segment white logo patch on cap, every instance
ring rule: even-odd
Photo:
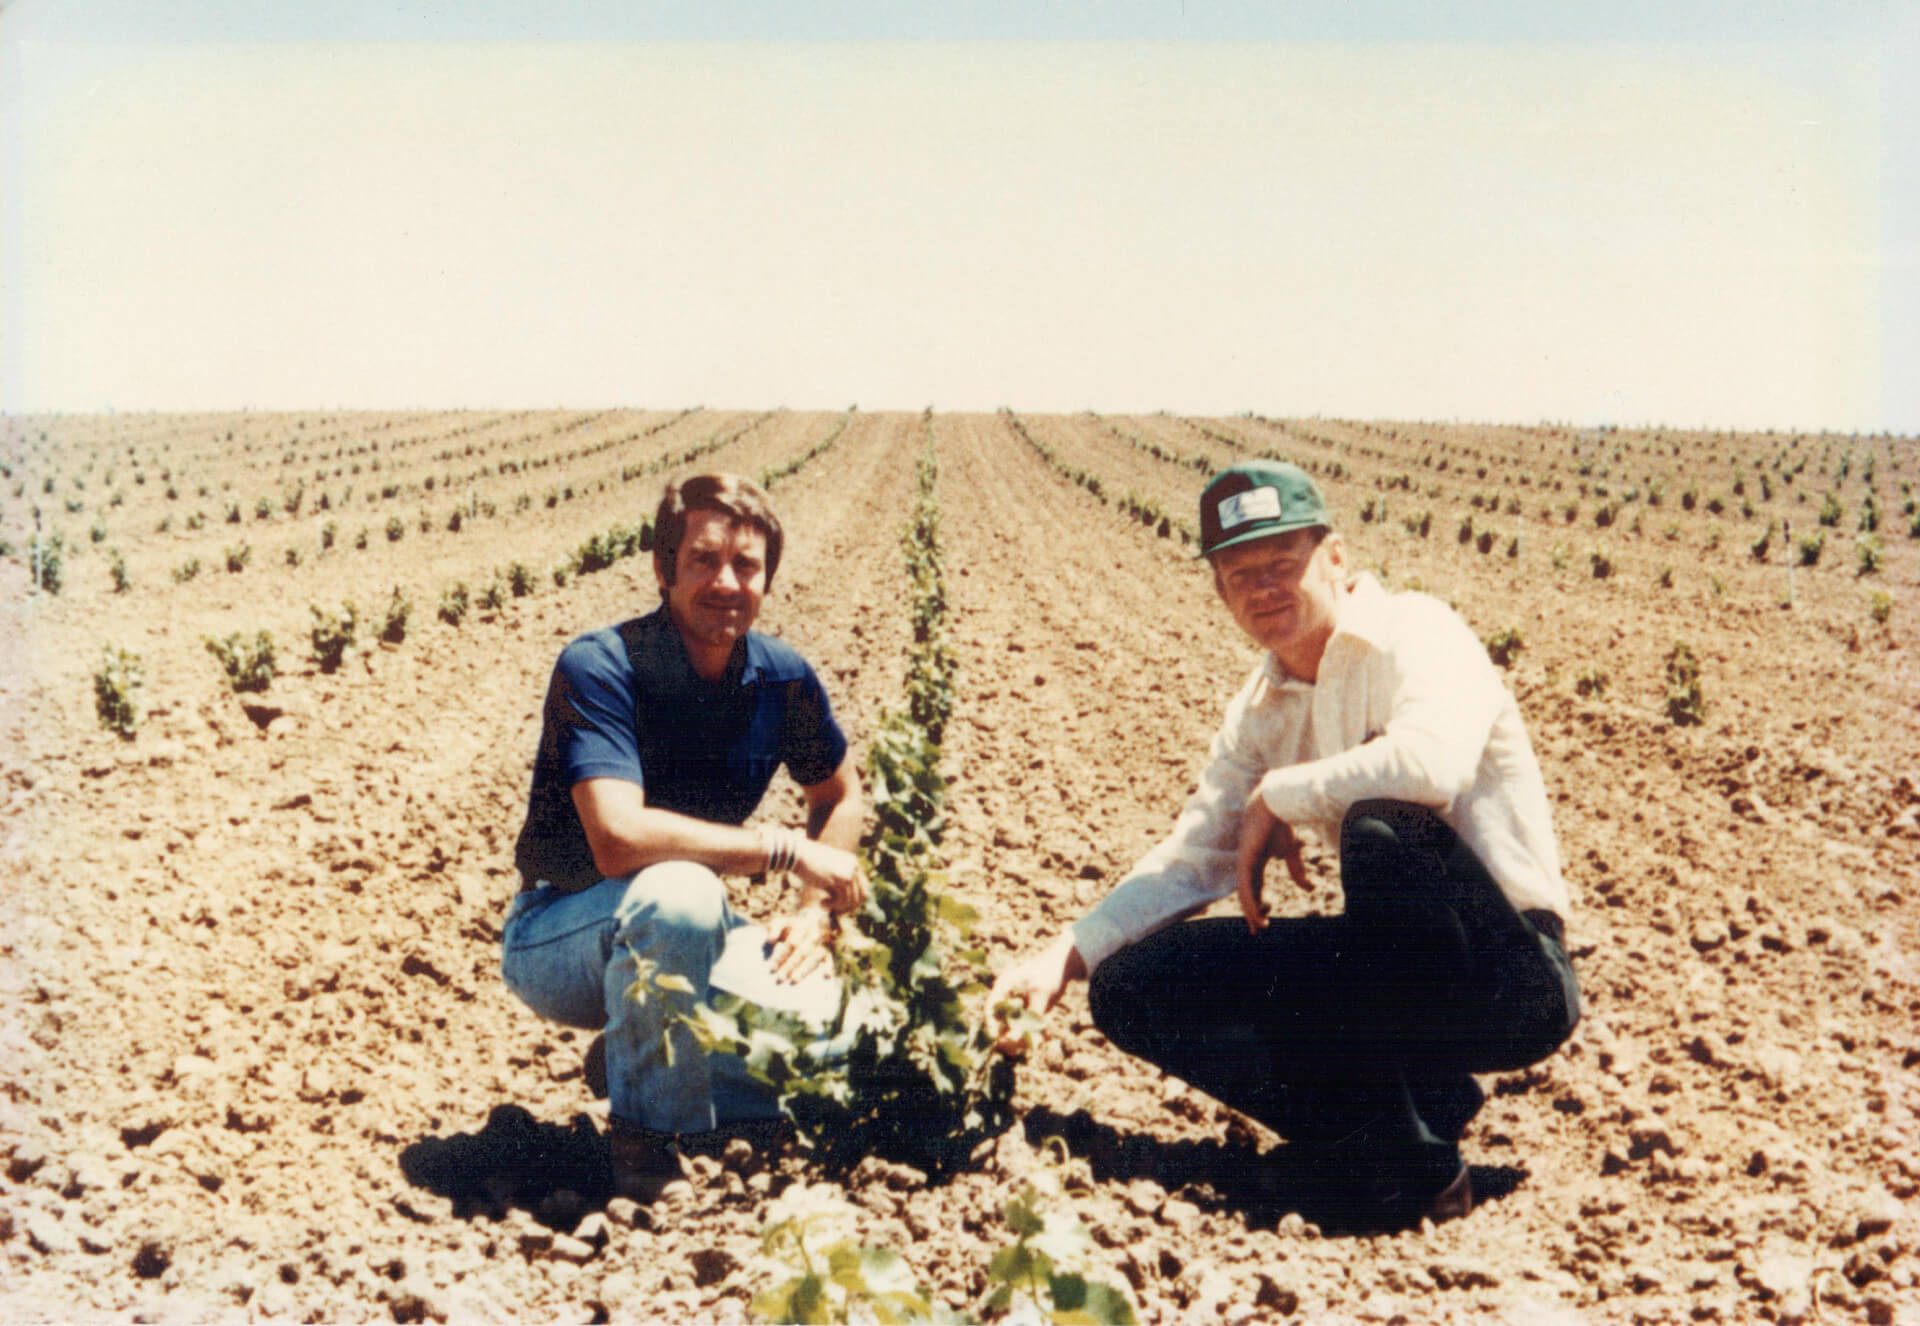
[[[1217,509],[1222,533],[1255,520],[1280,518],[1282,508],[1279,491],[1272,487],[1262,486],[1221,499]]]

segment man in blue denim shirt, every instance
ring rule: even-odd
[[[526,821],[515,850],[523,885],[504,926],[503,974],[511,990],[543,1017],[603,1032],[616,1184],[630,1195],[648,1197],[679,1173],[674,1138],[777,1115],[777,1106],[734,1055],[705,1053],[685,1027],[671,1023],[665,997],[628,998],[629,987],[642,974],[679,976],[704,1001],[716,964],[751,968],[742,984],[765,990],[825,981],[831,915],[858,908],[865,890],[855,855],[863,811],[857,771],[819,679],[793,648],[750,630],[780,559],[783,532],[761,488],[735,476],[716,473],[669,484],[656,515],[653,560],[663,602],[653,614],[580,636],[563,650],[548,690]],[[801,908],[758,931],[732,910],[719,875],[790,872],[802,881]],[[782,764],[804,789],[808,830],[743,827]]]

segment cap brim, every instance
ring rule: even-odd
[[[1327,527],[1325,521],[1314,519],[1304,521],[1274,522],[1255,529],[1238,533],[1217,543],[1211,548],[1196,554],[1201,558],[1210,557],[1218,552],[1238,545],[1303,529]]]

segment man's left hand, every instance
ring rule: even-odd
[[[814,906],[804,908],[797,913],[769,922],[767,928],[771,944],[769,962],[776,979],[785,982],[797,982],[812,974],[830,959],[831,922],[826,910]]]
[[[1243,809],[1237,853],[1237,890],[1240,906],[1250,931],[1256,934],[1266,927],[1267,911],[1261,897],[1267,863],[1276,858],[1284,861],[1295,884],[1303,890],[1311,891],[1302,856],[1302,845],[1290,826],[1275,817],[1256,788]]]

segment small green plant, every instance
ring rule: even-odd
[[[97,715],[101,725],[128,741],[134,737],[138,719],[138,692],[144,681],[142,665],[137,655],[112,645],[106,645],[102,665],[93,677]]]
[[[508,588],[514,598],[522,598],[531,594],[535,586],[535,577],[530,568],[516,561],[507,567],[506,574]]]
[[[1475,529],[1471,515],[1463,518],[1456,529],[1456,538],[1458,543],[1464,545],[1469,543],[1474,539]]]
[[[228,524],[239,524],[242,520],[241,509],[237,503],[228,503],[225,519]]]
[[[1570,559],[1570,551],[1565,544],[1555,544],[1550,553],[1550,559],[1553,569],[1557,571],[1565,569]]]
[[[1871,534],[1861,537],[1856,546],[1857,574],[1861,576],[1877,573],[1881,569],[1883,560],[1883,550],[1877,537]]]
[[[1667,685],[1666,712],[1675,726],[1700,725],[1705,718],[1699,664],[1689,645],[1683,641],[1677,641],[1664,660]]]
[[[469,604],[468,590],[464,582],[456,581],[442,590],[437,609],[439,619],[454,627],[458,627],[466,614]]]
[[[1844,511],[1837,494],[1829,491],[1824,497],[1818,517],[1819,524],[1824,527],[1836,527]]]
[[[170,574],[173,581],[178,584],[190,582],[198,576],[202,568],[199,558],[191,557],[173,568]]]
[[[1575,691],[1580,697],[1597,698],[1604,695],[1611,681],[1607,670],[1597,665],[1591,665],[1579,672],[1575,679]]]
[[[1673,587],[1675,570],[1672,564],[1663,564],[1656,576],[1656,583],[1660,588],[1669,589]]]
[[[107,537],[108,532],[103,518],[97,518],[89,530],[89,535],[91,542],[97,545],[103,543]]]
[[[496,573],[479,595],[478,600],[479,607],[485,612],[497,612],[503,607],[506,597],[506,588],[500,576]]]
[[[1800,537],[1797,542],[1797,557],[1800,565],[1810,567],[1818,564],[1824,548],[1825,535],[1823,530],[1816,530]]]
[[[333,673],[338,669],[355,638],[358,620],[355,608],[351,601],[346,601],[338,613],[310,604],[313,621],[309,632],[315,658],[323,673]]]
[[[1777,522],[1770,519],[1765,530],[1750,546],[1750,552],[1754,560],[1764,563],[1768,558],[1771,546],[1777,527]]]
[[[243,543],[236,546],[230,546],[224,549],[225,566],[229,573],[239,573],[245,570],[251,559],[251,550],[250,545]]]
[[[939,1312],[902,1257],[889,1249],[859,1245],[842,1233],[856,1212],[826,1185],[807,1186],[797,1185],[770,1204],[761,1237],[762,1253],[785,1278],[753,1298],[748,1309],[759,1321],[784,1323],[921,1322],[957,1319]]]
[[[204,513],[196,510],[183,521],[183,527],[189,531],[197,531],[205,527],[206,519]]]
[[[302,550],[297,545],[287,547],[283,554],[286,565],[290,567],[297,567],[301,565],[303,560]]]
[[[393,590],[385,611],[380,639],[388,643],[397,644],[404,640],[412,606],[410,598],[397,584]]]
[[[275,674],[275,646],[270,632],[262,630],[249,640],[237,632],[218,640],[208,637],[203,640],[207,648],[219,661],[234,692],[262,692],[267,690]]]
[[[334,546],[337,535],[337,526],[336,522],[329,520],[323,526],[320,533],[320,546],[323,551],[330,549]]]
[[[255,520],[265,520],[271,517],[274,509],[274,505],[271,499],[263,496],[256,500],[254,512]]]
[[[363,527],[357,533],[354,542],[354,546],[356,550],[365,550],[369,545],[369,532]]]
[[[405,535],[405,524],[397,515],[389,518],[385,528],[386,539],[390,542],[399,542]]]
[[[1612,576],[1615,566],[1610,553],[1603,545],[1590,550],[1589,559],[1592,576],[1597,579],[1604,579]]]
[[[131,587],[130,575],[122,552],[115,548],[111,554],[109,569],[115,593],[127,593]]]
[[[28,562],[31,582],[38,590],[57,595],[63,586],[63,568],[66,546],[63,533],[56,531],[47,536],[37,533],[31,535],[27,546]]]
[[[1892,608],[1892,599],[1890,594],[1883,590],[1875,590],[1870,594],[1869,609],[1871,618],[1877,624],[1884,624],[1888,622]]]
[[[1017,1240],[996,1252],[990,1262],[986,1280],[991,1287],[982,1312],[991,1319],[1007,1313],[1012,1320],[1132,1324],[1137,1320],[1131,1302],[1119,1286],[1088,1278],[1083,1269],[1092,1245],[1090,1233],[1062,1198],[1059,1168],[1046,1170],[1007,1203],[1002,1214]],[[1063,1158],[1064,1146],[1050,1139]],[[1031,1313],[1019,1310],[1030,1303]]]
[[[1501,668],[1509,668],[1524,646],[1521,633],[1517,627],[1507,627],[1493,633],[1483,641],[1491,660]]]

